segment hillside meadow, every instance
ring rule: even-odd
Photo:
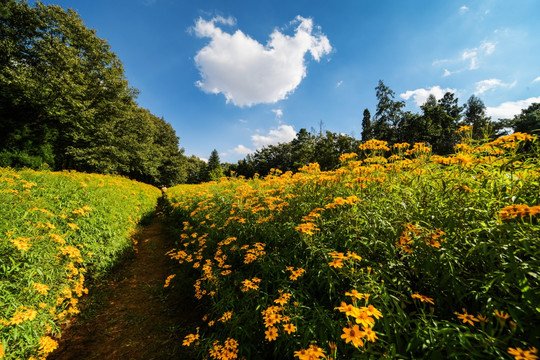
[[[157,188],[117,176],[98,175],[73,172],[19,171],[0,167],[0,359],[43,359],[56,348],[61,324],[80,311],[78,304],[80,297],[86,294],[89,280],[98,281],[115,263],[121,254],[133,245],[130,236],[139,221],[153,212],[161,192]]]
[[[192,349],[194,358],[227,359],[459,359],[536,359],[540,338],[540,251],[540,190],[539,144],[536,137],[520,133],[502,137],[490,142],[473,141],[471,126],[459,129],[462,139],[450,156],[434,156],[426,144],[395,144],[390,148],[385,141],[370,140],[361,145],[357,152],[341,155],[342,166],[333,171],[321,171],[318,164],[306,165],[297,173],[275,171],[266,177],[247,180],[241,177],[223,178],[219,182],[170,188],[167,192],[170,220],[177,232],[177,245],[167,255],[179,262],[178,273],[189,273],[193,280],[193,294],[206,314],[201,320],[201,325],[185,336],[184,345]],[[164,285],[174,291],[186,291],[173,273]]]

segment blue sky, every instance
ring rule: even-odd
[[[261,146],[291,140],[301,128],[330,130],[360,137],[362,113],[365,108],[375,113],[376,100],[374,89],[380,79],[395,92],[397,100],[405,100],[409,110],[416,111],[430,92],[439,98],[447,91],[455,92],[461,105],[474,93],[483,100],[492,118],[511,117],[532,102],[540,102],[540,1],[534,0],[419,1],[301,0],[251,1],[97,0],[52,0],[43,2],[77,10],[87,27],[96,29],[98,37],[106,39],[123,63],[128,82],[140,91],[137,103],[172,124],[187,155],[207,158],[213,149],[217,149],[223,162],[235,162]]]

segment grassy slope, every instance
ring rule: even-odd
[[[153,211],[160,191],[154,187],[119,177],[68,172],[15,171],[10,169],[0,168],[0,271],[0,343],[6,359],[27,358],[31,355],[44,357],[55,345],[54,336],[58,334],[59,324],[77,311],[78,298],[86,292],[85,283],[89,277],[99,277],[109,269],[124,250],[132,245],[130,235],[139,220]]]

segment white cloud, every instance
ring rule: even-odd
[[[312,19],[297,16],[291,25],[296,25],[293,36],[285,35],[277,29],[271,34],[266,46],[253,39],[239,30],[230,35],[215,24],[234,24],[234,19],[214,18],[209,21],[199,18],[192,29],[197,36],[211,38],[210,42],[195,55],[195,62],[202,78],[195,84],[207,93],[217,94],[222,93],[228,101],[239,107],[250,106],[260,103],[274,103],[285,98],[294,91],[306,75],[306,67],[305,56],[308,51],[317,62],[332,50],[329,40],[321,31],[319,27],[314,27]]]
[[[470,60],[469,69],[469,70],[473,70],[478,68],[477,64],[478,58],[478,48],[473,48],[475,49],[468,49],[463,51],[461,59],[465,61]]]
[[[244,119],[239,119],[238,121],[241,123],[245,124],[249,122],[248,121]]]
[[[533,80],[533,83],[538,82],[540,82],[540,76],[539,76]]]
[[[279,119],[283,116],[283,111],[280,109],[272,109],[272,112],[275,113],[276,118]]]
[[[453,74],[461,72],[465,70],[473,70],[478,69],[479,66],[478,63],[481,58],[485,56],[490,55],[494,52],[497,44],[496,42],[483,41],[478,47],[463,50],[460,57],[452,59],[440,59],[436,60],[431,64],[434,66],[438,66],[442,64],[451,64],[468,63],[467,67],[465,68],[454,70],[449,70],[445,67],[443,77],[449,76]]]
[[[336,85],[337,89],[338,88],[343,84],[343,80],[340,80]]]
[[[476,89],[475,94],[478,95],[483,93],[489,90],[495,89],[497,87],[505,87],[512,88],[517,84],[517,80],[512,83],[504,83],[499,79],[492,78],[494,79],[481,80],[483,81],[476,82]]]
[[[468,7],[464,5],[465,6],[461,6],[459,10],[461,14],[462,14],[466,13],[469,9]]]
[[[449,88],[443,89],[439,86],[434,86],[427,89],[421,88],[414,90],[409,90],[404,93],[398,95],[405,100],[409,100],[412,97],[416,105],[419,106],[423,105],[431,93],[435,96],[437,100],[443,97],[446,92],[456,93],[456,89],[451,89]]]
[[[492,117],[492,119],[496,119],[511,118],[515,115],[520,114],[521,110],[527,108],[533,103],[540,102],[540,96],[538,97],[533,97],[523,100],[516,101],[512,102],[505,102],[496,107],[486,107],[486,111],[487,115]]]
[[[253,144],[256,148],[259,148],[270,145],[275,145],[279,143],[284,143],[288,142],[292,140],[296,137],[296,132],[291,125],[279,125],[277,129],[273,129],[269,131],[268,135],[258,135],[260,134],[252,135],[251,137]]]
[[[497,43],[485,41],[483,41],[480,46],[479,49],[480,51],[486,55],[489,55],[493,53],[497,44]]]
[[[230,151],[232,152],[239,155],[245,156],[253,152],[254,151],[241,144],[240,143],[237,147]]]

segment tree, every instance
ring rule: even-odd
[[[526,109],[522,109],[519,115],[514,116],[512,127],[514,131],[519,132],[523,132],[531,134],[538,134],[540,131],[540,103],[533,103]]]
[[[378,100],[375,117],[372,126],[374,138],[387,141],[391,143],[399,142],[401,140],[399,132],[399,128],[402,120],[402,110],[405,106],[404,101],[393,101],[395,93],[380,80],[376,89],[376,96]]]
[[[178,145],[178,139],[173,128],[164,119],[154,116],[147,110],[139,108],[135,102],[137,91],[129,86],[124,74],[122,63],[112,51],[106,41],[97,37],[95,31],[87,28],[76,12],[53,5],[44,5],[38,2],[32,7],[25,2],[4,1],[0,16],[0,126],[0,166],[29,167],[36,168],[46,161],[56,169],[73,169],[81,171],[124,175],[156,185],[171,185],[187,180],[186,159]]]
[[[211,152],[206,168],[206,173],[205,180],[208,181],[214,181],[218,180],[222,177],[224,176],[223,170],[220,162],[219,155],[216,149],[215,149]]]
[[[473,126],[472,133],[473,139],[481,139],[483,136],[490,119],[486,114],[486,108],[483,102],[479,98],[474,95],[472,95],[467,101],[465,105],[465,113],[464,122],[468,125]]]
[[[186,183],[191,184],[198,184],[207,180],[205,178],[206,174],[206,166],[207,168],[206,162],[193,155],[186,159]]]
[[[363,113],[362,125],[361,140],[365,142],[373,138],[372,133],[371,115],[368,109],[366,108]]]

